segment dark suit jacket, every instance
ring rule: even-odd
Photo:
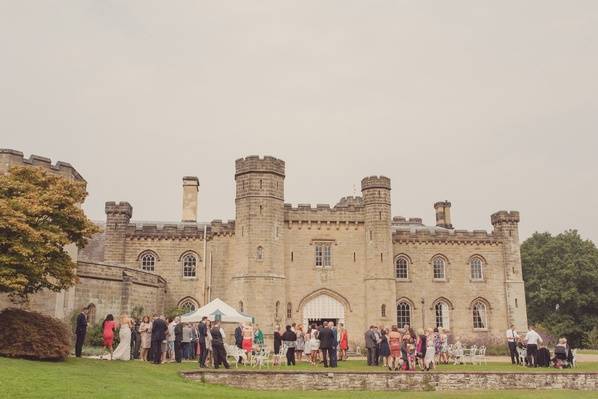
[[[321,328],[319,331],[320,348],[322,349],[326,349],[333,348],[333,344],[334,338],[333,332],[330,328],[326,327],[327,328]]]
[[[87,318],[84,313],[80,313],[77,318],[76,327],[76,334],[78,334],[85,333],[87,328]]]
[[[201,322],[199,324],[198,331],[198,335],[199,335],[198,339],[200,344],[205,344],[206,342],[205,337],[206,339],[207,333],[207,326],[205,323]]]
[[[337,348],[338,344],[338,338],[337,331],[336,329],[332,329],[333,336],[332,347],[333,349]]]
[[[152,325],[151,340],[154,341],[162,341],[166,339],[166,332],[168,327],[165,321],[161,319],[157,319],[155,320],[154,320]]]
[[[366,348],[375,348],[376,346],[376,341],[374,333],[372,330],[367,330],[365,333],[365,344]]]
[[[235,330],[234,334],[235,338],[235,345],[240,348],[242,348],[243,336],[242,329],[239,325]]]
[[[215,346],[223,345],[223,338],[219,327],[213,327],[210,331],[210,332],[212,336],[212,345]]]

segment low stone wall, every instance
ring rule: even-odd
[[[553,389],[598,390],[598,373],[573,373],[565,372],[543,373],[510,373],[488,372],[466,373],[415,372],[409,373],[377,372],[319,372],[301,371],[293,372],[251,371],[205,371],[180,372],[186,378],[207,383],[228,385],[234,387],[255,390],[356,390],[389,391],[436,391],[459,390],[505,390],[528,389]]]

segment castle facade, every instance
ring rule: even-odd
[[[368,325],[409,324],[415,328],[442,327],[457,336],[476,338],[500,337],[511,322],[521,329],[527,326],[524,284],[522,277],[518,232],[519,213],[515,211],[499,211],[491,215],[492,232],[455,230],[450,215],[451,203],[446,201],[434,203],[436,224],[428,227],[418,218],[391,217],[391,180],[380,175],[361,179],[361,196],[344,197],[335,205],[300,205],[294,207],[284,201],[285,162],[272,157],[250,156],[236,161],[236,211],[234,221],[201,223],[197,219],[199,180],[195,177],[184,177],[182,220],[176,223],[133,221],[133,208],[128,202],[107,202],[104,230],[78,253],[80,284],[74,288],[74,307],[94,302],[98,314],[128,312],[135,306],[142,306],[148,311],[161,311],[175,307],[193,310],[218,297],[254,319],[266,333],[272,333],[274,325],[294,322],[306,324],[331,320],[344,323],[353,335],[351,340],[359,342]]]

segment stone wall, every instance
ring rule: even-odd
[[[590,391],[598,389],[598,373],[572,373],[562,372],[540,373],[507,373],[489,372],[467,373],[426,373],[422,372],[404,373],[380,372],[333,372],[329,373],[323,372],[295,371],[290,372],[246,371],[221,372],[217,371],[194,371],[181,373],[185,378],[215,384],[222,384],[234,387],[253,390],[354,390],[377,391],[446,391],[471,390],[562,389],[583,390]]]
[[[77,271],[79,282],[75,287],[76,309],[91,304],[95,305],[96,322],[101,320],[108,314],[118,315],[124,313],[130,313],[135,306],[142,306],[145,314],[160,313],[164,311],[164,302],[166,291],[166,281],[161,277],[155,274],[125,267],[106,264],[79,261]]]

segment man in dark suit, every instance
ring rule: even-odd
[[[337,330],[335,325],[334,322],[330,322],[329,327],[332,331],[333,335],[332,346],[330,353],[330,366],[333,367],[337,367],[337,355],[338,339]]]
[[[238,348],[242,350],[243,336],[242,324],[240,323],[239,323],[234,332],[235,344]],[[238,362],[240,364],[242,364],[242,359],[244,359],[240,356],[239,355]]]
[[[162,343],[166,338],[166,332],[168,327],[164,319],[164,316],[157,317],[157,314],[152,326],[151,341],[152,355],[152,359],[154,364],[161,364]]]
[[[320,349],[322,353],[323,362],[325,367],[329,367],[328,362],[328,358],[329,356],[332,362],[332,351],[334,336],[332,330],[328,326],[328,322],[324,322],[322,327],[320,328],[318,337],[320,341]]]
[[[89,311],[88,307],[83,307],[80,313],[77,317],[75,335],[76,333],[76,340],[75,351],[76,357],[81,357],[82,349],[85,339],[87,327],[88,321],[87,323],[88,311]]]
[[[230,367],[226,359],[226,352],[224,346],[224,334],[218,322],[215,322],[210,332],[212,337],[212,350],[214,358],[214,369],[218,369],[221,363],[227,369],[231,368]]]
[[[367,351],[367,363],[370,367],[375,364],[376,349],[376,338],[374,334],[374,326],[370,326],[370,327],[365,333],[365,344]]]
[[[199,324],[198,331],[198,340],[200,349],[199,364],[199,368],[206,368],[205,362],[207,355],[206,343],[207,329],[207,318],[208,317],[204,316]]]
[[[180,318],[177,317],[177,323],[174,328],[174,333],[175,337],[174,342],[175,360],[177,363],[181,363],[182,348],[183,330],[183,324],[184,323],[180,322]]]

